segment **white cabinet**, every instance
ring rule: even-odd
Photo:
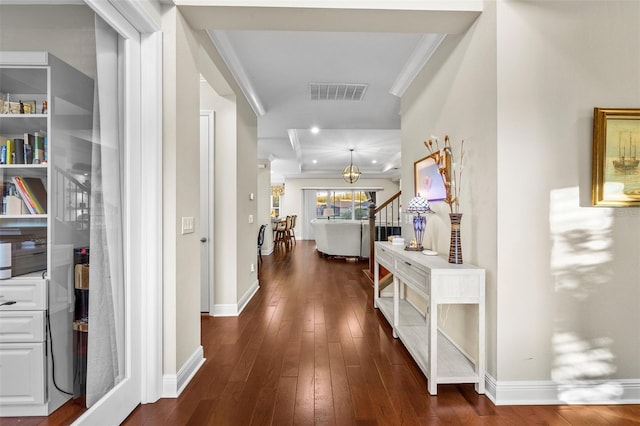
[[[436,395],[438,383],[475,383],[477,393],[484,393],[485,359],[485,270],[469,264],[456,265],[439,256],[428,256],[419,252],[405,251],[402,246],[395,246],[386,242],[375,242],[374,306],[378,308],[393,328],[393,335],[401,340],[427,378],[429,394]],[[466,354],[438,328],[437,317],[439,304],[468,304],[477,305],[478,315],[477,322],[478,350],[474,357]],[[393,287],[380,291],[380,281],[379,264],[393,274]],[[407,296],[409,293],[418,298],[419,303]]]
[[[68,400],[73,389],[72,348],[73,295],[73,248],[88,245],[88,228],[86,224],[89,185],[85,173],[90,169],[93,110],[93,80],[47,52],[0,52],[0,181],[4,201],[0,215],[0,242],[12,244],[11,278],[0,280],[0,416],[46,416]],[[22,189],[20,182],[26,183]]]
[[[9,386],[0,386],[0,411],[4,412],[2,406],[9,405],[19,406],[32,405],[41,405],[45,403],[45,363],[44,342],[38,343],[0,343],[0,383],[12,384]]]
[[[0,309],[0,410],[4,414],[5,405],[13,414],[20,414],[20,409],[15,411],[10,407],[33,406],[41,406],[45,404],[46,392],[45,380],[46,376],[45,338],[46,280],[30,275],[0,281],[0,303],[4,304]]]

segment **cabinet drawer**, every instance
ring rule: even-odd
[[[44,342],[44,311],[7,311],[5,312],[0,312],[0,343],[13,342]]]
[[[399,259],[396,266],[396,273],[399,279],[418,290],[426,294],[429,294],[429,288],[430,278],[429,273],[404,260]]]
[[[393,257],[390,253],[385,250],[381,248],[378,248],[376,252],[376,260],[388,270],[393,273]]]
[[[0,405],[29,404],[43,404],[45,400],[45,368],[44,343],[1,343],[0,348]]]
[[[46,310],[46,289],[45,280],[39,279],[11,279],[0,281],[0,303],[15,300],[16,304],[0,306],[0,311],[40,310]]]

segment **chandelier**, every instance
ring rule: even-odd
[[[284,195],[284,185],[278,185],[276,186],[271,186],[271,195],[275,197],[278,197]]]
[[[348,183],[352,184],[358,181],[359,177],[360,177],[361,173],[358,167],[353,164],[353,153],[354,149],[350,149],[351,155],[351,160],[349,165],[345,167],[342,173],[343,179]]]

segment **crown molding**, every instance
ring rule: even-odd
[[[221,55],[223,59],[256,115],[260,117],[264,115],[266,111],[242,65],[224,31],[218,30],[206,31],[209,37]]]
[[[394,96],[401,97],[418,74],[426,64],[445,38],[447,34],[424,34],[421,38],[416,47],[396,79],[389,92]]]

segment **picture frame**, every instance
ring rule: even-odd
[[[608,108],[595,107],[593,121],[592,174],[592,205],[596,206],[617,207],[640,207],[640,109]]]
[[[36,101],[34,100],[28,100],[26,101],[22,101],[24,114],[35,114],[37,113],[36,108]]]
[[[446,197],[446,188],[444,182],[443,177],[440,173],[439,165],[437,161],[439,153],[438,151],[414,162],[414,195],[419,195],[425,198],[430,202],[437,201],[443,201]],[[446,161],[447,167],[450,160],[447,155]],[[445,176],[449,175],[445,171]]]

